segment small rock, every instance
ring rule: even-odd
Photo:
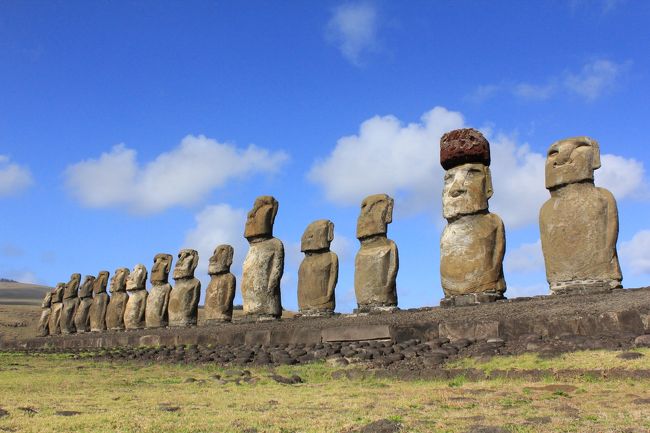
[[[35,409],[31,407],[19,407],[18,409],[24,412],[29,415],[34,415],[38,413],[39,412]]]
[[[650,347],[650,334],[644,334],[646,335],[641,335],[635,338],[634,343],[635,347]]]
[[[0,418],[1,418],[5,417],[9,415],[9,412],[1,408],[0,409]]]
[[[298,375],[294,375],[290,377],[286,377],[274,374],[270,376],[269,377],[278,383],[291,385],[292,384],[303,383],[303,380]]]
[[[189,377],[184,380],[184,383],[193,383],[197,381],[195,378]]]
[[[346,358],[340,357],[331,357],[333,358],[328,358],[326,362],[329,366],[336,367],[343,367],[348,365],[349,363]]]
[[[617,358],[625,360],[632,360],[642,358],[644,355],[638,352],[623,352],[618,355],[617,354]]]
[[[81,414],[81,412],[75,411],[69,411],[65,410],[63,411],[57,411],[56,410],[55,415],[62,416],[66,417],[73,416]]]

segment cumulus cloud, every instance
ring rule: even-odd
[[[376,42],[379,23],[376,9],[370,3],[354,3],[352,4],[344,4],[334,9],[326,28],[326,37],[328,41],[336,45],[344,57],[354,65],[360,65],[362,55],[366,52],[376,48]]]
[[[536,242],[522,244],[518,247],[508,252],[505,258],[504,262],[505,272],[521,273],[544,271],[544,262],[541,244],[541,240],[537,240]]]
[[[634,235],[630,240],[621,243],[618,250],[621,261],[624,265],[624,270],[630,269],[633,274],[650,274],[650,250],[647,245],[650,245],[650,230],[641,230]]]
[[[33,178],[31,172],[28,167],[12,162],[8,156],[4,155],[0,155],[0,197],[15,195],[21,192],[33,184]]]
[[[564,84],[568,91],[578,95],[582,97],[588,101],[592,101],[613,89],[622,72],[626,69],[626,65],[622,64],[618,64],[608,60],[602,59],[586,64],[579,73],[575,74],[569,73],[565,79]]]
[[[612,192],[616,199],[621,199],[638,196],[642,197],[646,195],[647,191],[647,186],[645,180],[645,171],[642,163],[634,159],[630,159],[615,155],[607,154],[603,154],[601,158],[602,167],[595,171],[595,181],[597,185],[606,188]]]
[[[85,160],[67,167],[65,174],[67,190],[83,205],[94,208],[123,207],[132,212],[143,214],[159,212],[177,205],[191,205],[199,202],[213,189],[224,186],[229,180],[255,173],[276,173],[288,157],[284,152],[273,152],[251,145],[244,149],[203,136],[187,135],[176,148],[158,155],[154,160],[140,166],[137,160],[137,152],[121,144],[115,146],[108,152],[103,153],[99,158]]]

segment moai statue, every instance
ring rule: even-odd
[[[199,259],[198,252],[192,249],[182,249],[178,255],[178,259],[175,266],[173,277],[175,281],[175,285],[171,290],[168,310],[169,316],[169,326],[176,327],[181,327],[196,326],[198,319],[198,305],[200,297],[201,285],[200,281],[194,277],[194,272],[198,264]]]
[[[87,275],[84,280],[84,281],[79,290],[78,296],[79,298],[79,304],[76,311],[74,319],[75,326],[78,333],[90,332],[90,311],[93,301],[92,294],[93,296],[93,288],[95,277],[93,276]]]
[[[52,291],[46,293],[42,302],[41,306],[42,310],[38,325],[37,332],[38,337],[44,337],[49,335],[49,321],[51,313],[51,309]]]
[[[618,235],[618,214],[616,202],[611,192],[594,186],[594,170],[601,167],[599,143],[587,137],[575,137],[554,142],[549,149],[545,166],[545,183],[551,197],[542,207],[540,213],[540,230],[547,277],[552,294],[590,293],[607,291],[622,287],[622,275],[617,256],[616,246]]]
[[[168,308],[170,293],[172,288],[168,281],[168,277],[171,270],[171,266],[173,258],[170,254],[159,253],[154,258],[154,263],[151,271],[150,280],[152,285],[147,300],[145,311],[145,324],[147,328],[156,328],[168,326]]]
[[[209,261],[208,274],[212,277],[206,292],[205,308],[204,306],[205,318],[207,323],[229,322],[232,321],[233,307],[233,302],[235,294],[236,282],[235,276],[229,271],[232,264],[234,251],[233,247],[229,245],[219,245],[215,249],[213,254]]]
[[[62,334],[71,334],[76,332],[76,329],[74,321],[74,317],[79,303],[78,292],[81,276],[78,272],[71,275],[70,281],[66,285],[63,297],[63,307],[61,313],[60,326]]]
[[[443,216],[448,221],[440,239],[440,268],[441,282],[445,297],[441,302],[441,306],[449,306],[470,305],[495,301],[502,298],[506,288],[502,265],[506,246],[504,224],[499,216],[488,211],[488,201],[493,193],[490,169],[490,144],[481,133],[474,129],[468,128],[455,130],[444,134],[440,141],[440,161],[445,171],[442,199],[443,205]]]
[[[282,313],[280,282],[284,269],[284,248],[282,242],[278,239],[273,237],[273,226],[279,205],[276,199],[271,196],[261,196],[256,198],[253,208],[248,212],[244,235],[250,246],[243,265],[242,292],[244,313],[248,318],[260,321],[279,319]]]
[[[106,321],[106,314],[110,299],[108,294],[106,293],[106,289],[108,281],[109,273],[108,271],[100,271],[93,284],[93,301],[90,310],[90,324],[91,332],[101,332],[107,330]]]
[[[141,264],[137,264],[127,279],[126,285],[126,289],[129,295],[124,314],[124,325],[127,330],[140,329],[145,328],[145,309],[148,294],[146,290],[146,283],[148,274],[145,266]]]
[[[305,316],[314,316],[331,315],[335,308],[335,289],[338,278],[338,258],[336,253],[330,251],[330,245],[334,237],[334,224],[329,220],[324,219],[315,221],[308,225],[301,239],[301,251],[306,255],[300,265],[298,275],[298,301],[301,314]]]
[[[108,330],[113,330],[117,331],[125,329],[124,320],[124,315],[128,299],[128,295],[126,291],[126,282],[130,272],[128,268],[118,268],[115,272],[110,283],[111,298],[106,311],[106,326]]]
[[[392,222],[392,216],[394,200],[386,194],[369,195],[362,201],[361,210],[357,223],[357,237],[360,242],[360,248],[355,259],[354,287],[358,306],[355,313],[365,313],[397,310],[397,302],[396,279],[399,267],[398,250],[395,242],[387,238],[387,225]]]
[[[65,283],[59,282],[56,287],[52,293],[51,304],[51,312],[48,325],[49,335],[56,335],[61,333],[60,326],[60,322],[63,305],[63,295],[66,285]]]

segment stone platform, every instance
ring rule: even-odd
[[[189,328],[172,328],[117,332],[94,333],[15,340],[1,340],[0,345],[1,350],[57,348],[108,348],[117,347],[199,345],[261,345],[316,344],[320,343],[377,340],[400,342],[415,339],[425,341],[444,336],[452,341],[460,339],[487,340],[493,338],[511,339],[529,335],[550,338],[571,335],[611,337],[650,334],[650,287],[636,289],[615,290],[610,293],[519,298],[472,306],[445,308],[436,307],[369,315],[338,315],[328,318],[300,317],[279,321],[255,323],[238,322]]]

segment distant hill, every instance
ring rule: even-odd
[[[45,293],[52,290],[52,288],[45,286],[21,283],[5,279],[0,279],[0,304],[9,305],[40,305]]]

